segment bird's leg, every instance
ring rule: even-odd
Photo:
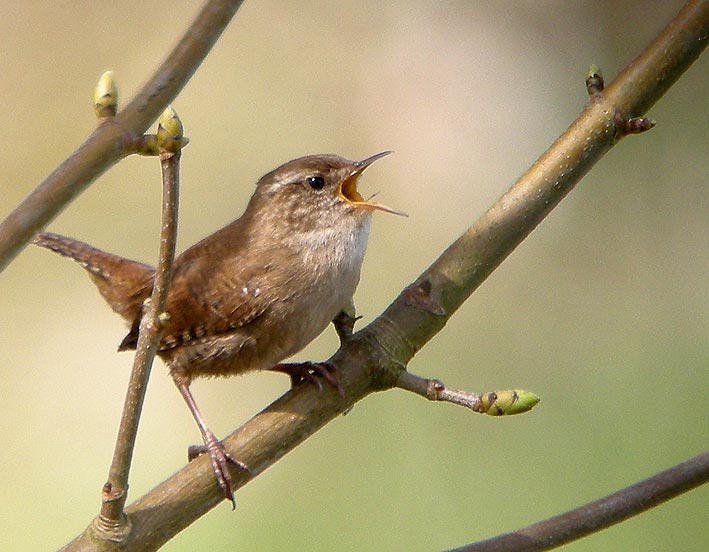
[[[354,307],[352,304],[351,312],[344,310],[339,313],[332,321],[333,325],[342,345],[352,337],[355,323],[362,317],[360,316],[355,316]]]
[[[215,435],[207,426],[199,410],[189,387],[189,382],[176,381],[175,382],[179,390],[195,420],[202,434],[204,447],[194,446],[189,448],[188,455],[190,461],[203,452],[208,452],[216,478],[225,498],[231,501],[234,510],[235,508],[235,501],[232,488],[232,479],[227,464],[231,463],[242,470],[249,471],[246,465],[232,457],[225,449],[222,443],[217,439]]]

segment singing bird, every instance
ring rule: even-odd
[[[363,198],[357,190],[357,179],[370,164],[392,152],[383,152],[357,162],[335,155],[312,155],[289,161],[261,178],[242,216],[176,256],[166,309],[169,315],[158,351],[200,429],[216,478],[225,498],[234,504],[232,481],[227,464],[244,465],[230,456],[205,422],[190,391],[190,383],[194,377],[234,375],[256,370],[275,370],[289,374],[294,381],[324,381],[338,387],[332,368],[318,363],[280,364],[283,360],[303,349],[342,313],[350,311],[369,235],[372,212],[376,210],[406,216],[401,212]],[[135,349],[142,309],[152,290],[155,271],[154,267],[100,250],[80,241],[48,232],[36,235],[34,243],[77,261],[87,272],[110,307],[130,324],[131,330],[121,343],[118,350]]]

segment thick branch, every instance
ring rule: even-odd
[[[210,0],[204,7],[165,61],[125,109],[108,124],[100,124],[79,148],[75,151],[40,184],[28,196],[23,202],[0,223],[0,272],[4,269],[36,233],[42,229],[52,220],[95,179],[123,157],[132,152],[132,137],[141,135],[186,84],[209,52],[244,0]]]
[[[452,550],[449,552],[535,552],[550,550],[608,527],[645,511],[709,481],[709,450],[684,462],[628,487],[591,503],[516,531]]]
[[[579,117],[506,193],[467,231],[458,239],[366,329],[400,364],[406,364],[419,349],[440,330],[451,315],[470,295],[532,231],[616,142],[614,120],[620,112],[626,118],[642,116],[699,56],[707,44],[709,31],[709,2],[694,1],[688,3],[652,43],[599,95],[590,103]]]
[[[331,389],[319,393],[310,385],[289,392],[224,440],[228,452],[247,463],[255,476],[275,462],[322,426],[374,390],[392,387],[406,364],[421,347],[438,332],[456,309],[562,199],[582,177],[613,145],[615,137],[614,119],[619,112],[626,117],[639,116],[659,99],[700,54],[706,45],[709,22],[709,3],[696,1],[689,3],[641,55],[626,68],[603,94],[592,102],[575,122],[490,210],[448,249],[370,325],[350,338],[330,361],[340,367],[343,398]],[[154,550],[222,500],[207,458],[198,458],[126,509],[133,525],[130,544],[124,550]],[[66,550],[92,549],[77,541],[67,546]],[[244,474],[235,473],[234,488],[246,483]]]

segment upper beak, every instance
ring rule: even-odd
[[[338,194],[349,203],[358,207],[368,210],[378,210],[401,216],[408,217],[406,213],[391,208],[372,201],[365,200],[357,190],[356,185],[357,178],[362,174],[367,167],[377,160],[386,156],[392,153],[391,151],[384,151],[360,161],[355,162],[351,172],[338,187]]]

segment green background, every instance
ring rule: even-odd
[[[164,550],[436,551],[508,531],[595,499],[692,456],[708,446],[709,360],[709,222],[707,134],[708,62],[705,55],[650,112],[658,127],[618,145],[491,277],[411,363],[410,370],[470,391],[525,387],[544,399],[531,415],[495,420],[396,390],[369,396],[239,492],[236,513],[225,502],[168,544]],[[408,220],[377,213],[356,301],[365,323],[374,317],[521,174],[572,121],[587,101],[583,78],[590,63],[598,63],[609,82],[677,11],[683,2],[449,2],[294,2],[248,1],[175,104],[192,141],[183,158],[180,248],[186,247],[240,214],[259,176],[288,159],[309,153],[334,152],[357,159],[388,148],[397,152],[368,171],[360,189],[409,214]],[[3,399],[0,549],[50,551],[79,533],[96,513],[111,454],[132,356],[113,353],[125,330],[77,265],[30,247],[0,277],[0,389]],[[104,69],[114,69],[125,103],[161,61],[197,11],[198,2],[37,2],[5,2],[0,9],[0,142],[0,214],[5,215],[92,130],[92,87]],[[156,160],[132,157],[113,168],[57,218],[50,228],[127,256],[154,263],[159,225],[159,172]],[[185,464],[186,447],[199,435],[162,365],[153,371],[137,444],[130,497],[137,497]],[[638,518],[567,547],[569,551],[703,550],[709,538],[709,492],[703,487]],[[226,434],[288,389],[287,377],[254,373],[238,379],[196,382],[193,391],[216,434]],[[297,358],[325,359],[337,348],[330,329]]]

